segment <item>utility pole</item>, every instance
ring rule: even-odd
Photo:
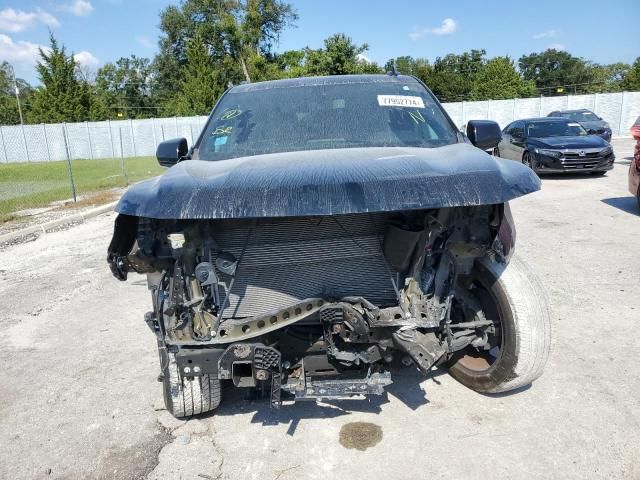
[[[10,63],[9,66],[11,70],[12,75],[14,84],[14,89],[17,103],[20,121],[21,126],[22,125],[24,124],[19,95],[19,89],[17,83],[17,81],[13,67]]]

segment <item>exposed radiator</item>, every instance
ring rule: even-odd
[[[224,318],[253,316],[271,310],[285,307],[305,298],[326,297],[362,296],[376,304],[389,304],[395,302],[395,295],[381,251],[380,242],[386,226],[387,214],[360,214],[354,215],[272,219],[260,219],[253,229],[245,252],[239,266],[227,309],[224,314]],[[214,221],[213,235],[221,251],[231,252],[238,260],[251,227],[252,220]]]

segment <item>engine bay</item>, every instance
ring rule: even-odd
[[[514,237],[507,204],[333,216],[219,220],[162,220],[119,215],[107,260],[115,277],[125,281],[129,272],[146,273],[154,309],[144,317],[163,349],[175,354],[179,374],[186,377],[211,375],[239,386],[269,391],[272,406],[278,407],[283,394],[304,399],[380,394],[391,381],[390,365],[394,362],[415,366],[425,374],[463,349],[491,349],[497,335],[495,321],[485,315],[474,273],[475,260],[486,255],[507,257]]]

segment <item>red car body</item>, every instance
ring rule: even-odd
[[[628,179],[629,191],[637,198],[639,209],[640,207],[640,116],[631,128],[631,133],[636,142],[634,149],[634,155],[629,167]]]

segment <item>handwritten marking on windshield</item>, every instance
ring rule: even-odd
[[[416,110],[415,112],[408,112],[409,114],[416,124],[422,123],[426,123],[426,121],[420,112],[421,111]]]
[[[223,135],[228,135],[232,133],[233,127],[231,126],[220,126],[222,127],[218,127],[212,132],[211,136]]]
[[[232,110],[228,110],[221,115],[220,119],[223,120],[227,120],[232,119],[240,115],[241,114],[241,110],[237,109],[230,109]]]

